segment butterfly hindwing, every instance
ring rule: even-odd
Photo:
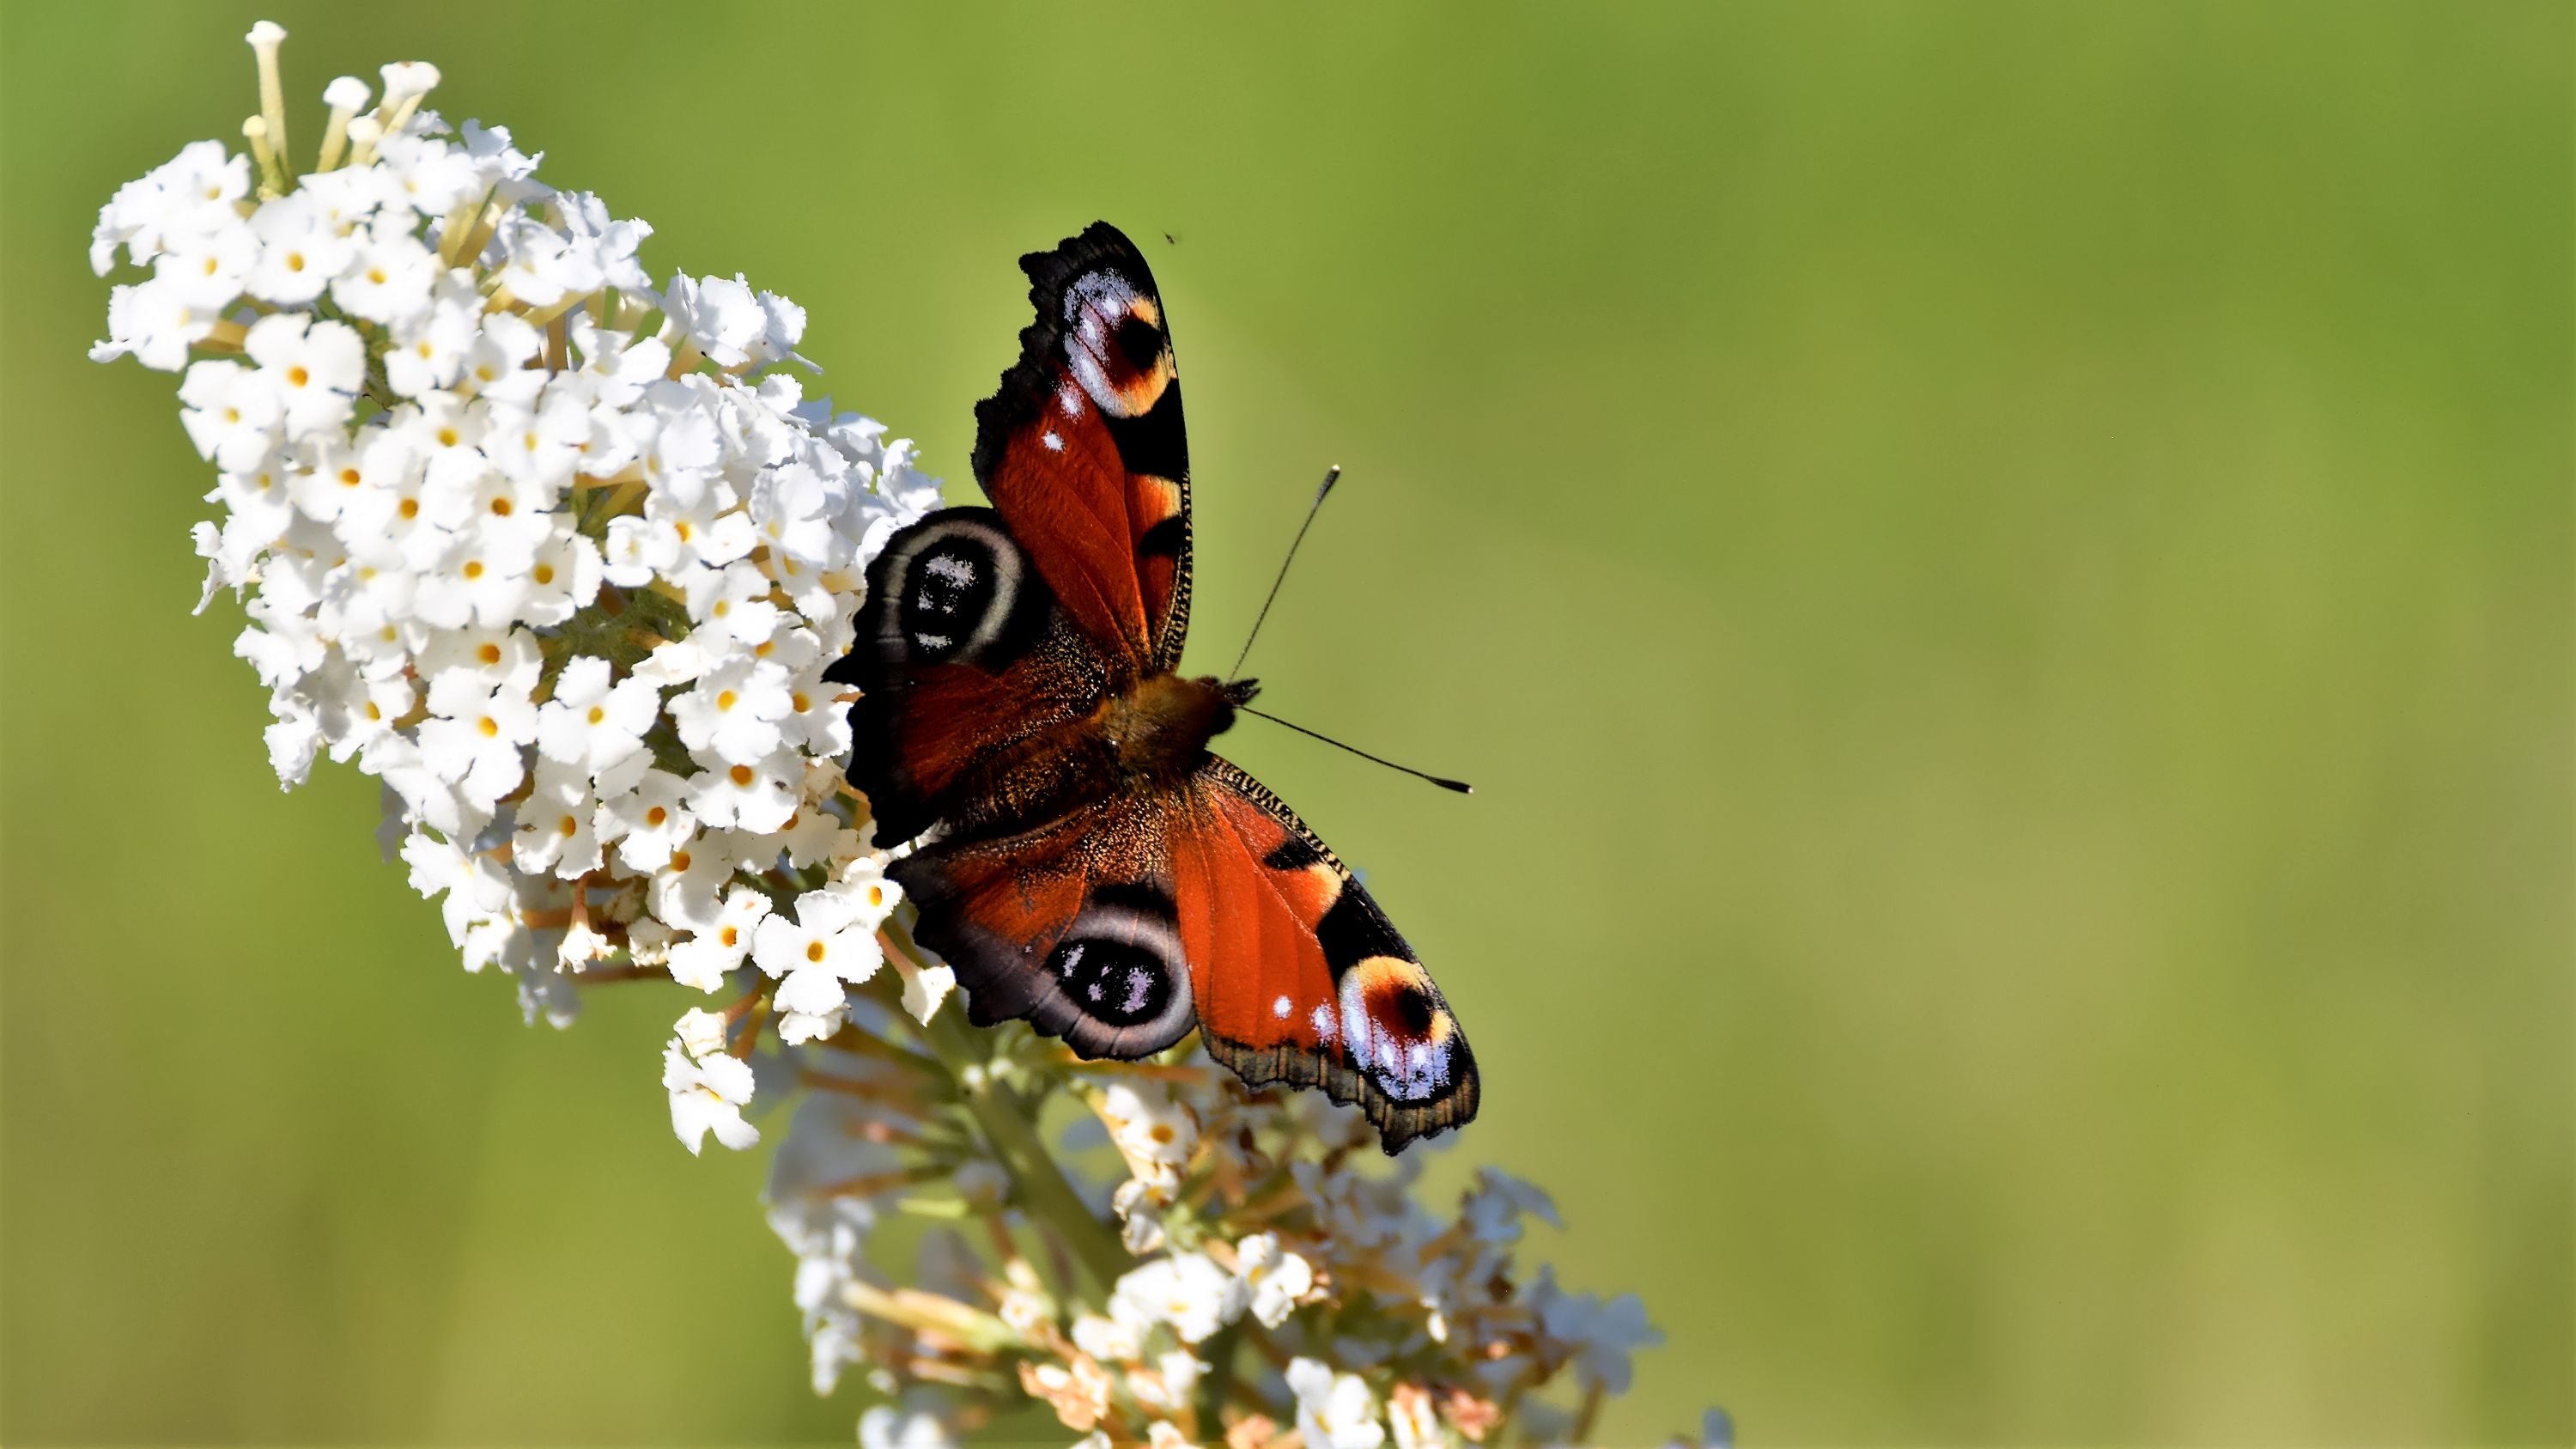
[[[1082,1057],[1136,1058],[1174,1044],[1196,1024],[1193,982],[1183,951],[1171,888],[1169,830],[1162,802],[1132,796],[1089,806],[1033,830],[995,839],[938,842],[894,864],[894,875],[918,908],[915,937],[953,967],[966,994],[970,1019],[980,1026],[1025,1017],[1042,1034],[1063,1037]]]
[[[1143,255],[1115,228],[1102,221],[1048,251],[1022,257],[1036,317],[1020,335],[1021,352],[996,393],[978,406],[974,474],[1085,633],[1141,673],[1178,665],[1190,600],[1189,472],[1180,387],[1161,299]]]

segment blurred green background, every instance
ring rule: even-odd
[[[1188,375],[1199,501],[1199,669],[1225,664],[1324,465],[1348,468],[1255,659],[1282,713],[1481,787],[1460,801],[1251,721],[1227,744],[1355,862],[1440,975],[1486,1066],[1485,1115],[1434,1176],[1490,1160],[1545,1182],[1573,1227],[1536,1245],[1577,1287],[1640,1290],[1669,1338],[1605,1428],[1642,1444],[1723,1401],[1763,1443],[2567,1443],[2573,1436],[2576,604],[2571,587],[2571,178],[2576,32],[2565,4],[856,8],[15,4],[0,13],[5,605],[0,1439],[23,1442],[846,1442],[861,1396],[811,1397],[781,1250],[759,1221],[760,1154],[691,1160],[671,1142],[655,1072],[676,994],[602,992],[572,1032],[522,1029],[503,982],[462,976],[431,909],[374,853],[375,787],[344,768],[280,797],[229,604],[192,621],[205,469],[178,428],[169,375],[85,364],[108,294],[83,263],[92,215],[116,185],[252,109],[249,20],[282,20],[298,142],[311,147],[324,80],[406,56],[441,64],[445,113],[508,122],[558,183],[654,223],[653,269],[741,272],[804,303],[832,390],[914,436],[952,481],[1026,306],[1012,259],[1102,215],[1148,242]]]

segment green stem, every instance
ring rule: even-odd
[[[1244,1319],[1238,1319],[1207,1340],[1203,1353],[1209,1368],[1199,1387],[1199,1414],[1201,1427],[1222,1425],[1220,1411],[1233,1392],[1237,1374],[1237,1362],[1244,1330]]]
[[[1580,1444],[1591,1442],[1591,1431],[1606,1398],[1606,1383],[1595,1379],[1587,1388],[1574,1425],[1566,1439],[1567,1443]]]
[[[1012,1178],[1019,1203],[1030,1214],[1054,1227],[1104,1290],[1134,1264],[1115,1232],[1088,1209],[1044,1146],[1017,1102],[984,1071],[967,1072],[980,1055],[968,1038],[954,1010],[939,1013],[922,1035],[958,1081],[963,1099],[995,1153]]]

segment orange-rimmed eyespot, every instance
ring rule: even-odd
[[[1065,358],[1076,382],[1104,414],[1122,419],[1142,416],[1157,404],[1174,375],[1172,355],[1158,305],[1124,277],[1112,271],[1093,271],[1079,277],[1065,290]]]
[[[1453,1081],[1452,1047],[1456,1026],[1419,963],[1393,956],[1374,956],[1348,969],[1339,982],[1340,1016],[1345,1050],[1387,1095],[1400,1101],[1418,1101],[1442,1095]]]

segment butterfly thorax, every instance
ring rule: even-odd
[[[1236,704],[1248,702],[1257,686],[1248,680],[1229,685],[1211,677],[1188,678],[1172,673],[1152,673],[1102,703],[1085,724],[1107,746],[1124,786],[1165,789],[1185,778],[1206,760],[1208,741],[1233,725]]]

